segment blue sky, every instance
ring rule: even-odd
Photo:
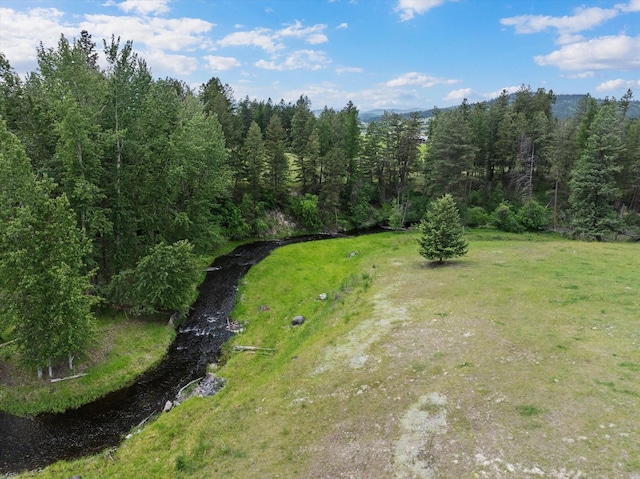
[[[235,99],[250,98],[294,101],[302,94],[308,95],[314,110],[327,106],[340,109],[351,100],[362,112],[374,109],[425,109],[459,104],[466,97],[471,102],[495,98],[503,88],[514,92],[521,84],[550,89],[557,93],[589,93],[597,97],[621,97],[629,87],[640,98],[640,0],[216,0],[0,0],[0,48],[20,75],[36,69],[35,50],[41,40],[46,47],[55,47],[61,33],[73,40],[85,28],[102,51],[102,39],[115,35],[134,42],[134,48],[147,62],[155,77],[175,77],[195,88],[215,76],[232,87]]]

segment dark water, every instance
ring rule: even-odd
[[[170,347],[166,356],[156,368],[145,373],[131,386],[114,392],[85,406],[59,414],[42,414],[32,418],[20,418],[0,412],[0,474],[18,472],[45,466],[61,459],[70,459],[97,453],[107,448],[116,446],[131,429],[162,410],[167,400],[173,401],[181,388],[192,380],[204,376],[207,366],[217,358],[222,344],[234,334],[226,330],[226,318],[234,307],[238,283],[250,268],[279,246],[298,242],[330,238],[321,235],[295,238],[287,240],[258,242],[239,247],[229,254],[216,259],[199,290],[199,296],[185,324],[178,329],[176,338]]]

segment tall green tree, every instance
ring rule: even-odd
[[[274,114],[269,121],[266,131],[265,149],[266,157],[268,185],[268,190],[272,195],[275,201],[280,204],[284,204],[287,190],[289,175],[289,163],[286,154],[286,133],[284,129],[279,115]]]
[[[316,166],[312,156],[309,153],[309,140],[315,126],[315,118],[310,109],[311,103],[307,97],[301,96],[296,103],[295,111],[292,119],[291,138],[291,148],[292,152],[295,156],[295,162],[297,169],[297,177],[300,182],[302,193],[308,193],[314,181]]]
[[[4,118],[7,123],[10,130],[17,130],[18,121],[25,116],[23,96],[23,86],[19,76],[14,71],[5,55],[0,50],[0,117]]]
[[[425,165],[429,192],[433,197],[448,193],[459,199],[464,199],[468,195],[473,178],[471,175],[473,168],[476,149],[474,145],[471,127],[469,120],[465,118],[464,111],[460,108],[452,110],[442,111],[431,120],[430,129]]]
[[[621,119],[615,104],[611,103],[601,107],[595,116],[589,130],[589,135],[580,157],[574,167],[570,184],[571,194],[569,199],[573,215],[571,225],[575,238],[603,240],[620,231],[621,221],[619,215],[614,208],[614,203],[618,196],[616,176],[620,169],[620,161],[624,148],[621,138]]]
[[[93,334],[93,318],[91,307],[96,299],[86,293],[92,288],[84,259],[91,248],[87,239],[77,227],[76,217],[65,195],[54,196],[55,185],[48,179],[36,180],[25,152],[18,139],[7,130],[5,122],[0,121],[0,174],[4,180],[0,186],[0,314],[3,322],[13,325],[13,332],[24,362],[40,371],[49,364],[50,375],[52,361],[65,356],[69,358],[69,367],[73,367],[73,358],[85,350]]]
[[[109,43],[104,41],[104,51],[107,63],[107,67],[104,73],[107,84],[107,93],[102,118],[102,126],[105,136],[103,167],[105,171],[104,181],[108,207],[113,228],[111,234],[105,237],[101,245],[102,256],[101,275],[107,279],[122,268],[126,267],[136,260],[137,228],[136,222],[132,220],[137,201],[135,194],[137,183],[135,164],[139,159],[145,139],[141,137],[139,125],[143,111],[142,107],[152,83],[151,75],[146,63],[133,49],[133,44],[130,40],[122,44],[119,37],[112,36]]]
[[[188,92],[180,104],[178,115],[178,126],[171,135],[169,148],[170,160],[168,175],[168,192],[172,201],[167,230],[163,237],[172,244],[179,240],[188,240],[198,252],[207,251],[215,244],[222,242],[221,220],[216,213],[215,206],[229,196],[231,173],[228,163],[228,155],[221,126],[215,116],[206,116],[196,98]]]
[[[238,117],[235,114],[235,102],[233,94],[233,89],[227,84],[223,84],[219,78],[213,77],[205,84],[201,85],[199,92],[199,97],[205,112],[209,116],[216,115],[221,126],[226,140],[226,147],[231,150],[235,150],[241,146],[241,133],[239,127]]]
[[[253,120],[246,137],[241,153],[243,168],[243,179],[246,185],[248,192],[256,199],[260,198],[263,190],[263,176],[265,172],[265,148],[262,133],[258,124]]]

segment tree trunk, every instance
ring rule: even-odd
[[[554,230],[557,229],[558,225],[557,220],[557,208],[558,186],[558,179],[556,178],[554,191],[553,208],[553,224]]]

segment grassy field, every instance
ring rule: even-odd
[[[638,244],[580,243],[549,236],[506,235],[488,231],[470,234],[469,254],[442,267],[429,266],[417,253],[416,233],[393,233],[293,245],[278,250],[250,271],[242,285],[234,318],[244,324],[245,332],[234,337],[233,344],[266,348],[255,353],[226,348],[225,363],[214,370],[228,381],[225,389],[212,398],[192,398],[135,434],[116,450],[69,463],[61,463],[21,477],[81,477],[308,478],[434,478],[483,477],[624,478],[640,478],[640,253]],[[302,326],[291,327],[291,318],[300,313],[308,318]]]
[[[7,360],[2,363],[3,376],[0,386],[0,409],[17,415],[32,415],[45,411],[61,411],[79,406],[103,396],[107,393],[130,384],[133,379],[159,361],[164,355],[175,334],[172,328],[168,327],[166,321],[153,320],[128,319],[122,314],[115,317],[104,316],[97,319],[97,336],[95,344],[89,351],[86,357],[76,361],[76,369],[71,373],[64,363],[54,370],[56,378],[82,373],[87,375],[76,379],[51,383],[46,373],[40,381],[33,371],[26,371],[18,366],[16,353],[9,349],[1,352]]]

